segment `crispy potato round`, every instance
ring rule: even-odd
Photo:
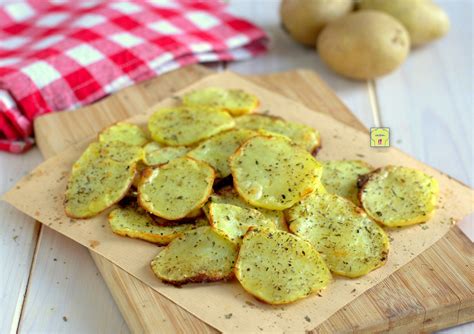
[[[235,275],[245,290],[261,301],[271,304],[285,304],[293,302],[325,288],[331,280],[331,275],[326,265],[316,250],[306,241],[294,235],[283,231],[251,228],[244,237],[235,266]]]
[[[250,227],[257,227],[271,229],[276,229],[274,222],[265,217],[262,213],[255,209],[241,207],[229,204],[214,203],[210,203],[209,208],[209,222],[216,231],[235,243],[240,243],[243,237]]]
[[[274,210],[283,210],[289,208],[305,195],[313,191],[318,186],[322,172],[322,166],[307,152],[298,146],[281,137],[254,136],[243,144],[229,160],[232,172],[235,188],[240,195],[246,201],[254,206]]]
[[[316,130],[308,126],[301,124],[284,120],[277,117],[260,114],[253,114],[251,115],[245,115],[235,119],[236,127],[253,130],[262,130],[270,134],[273,133],[288,137],[298,145],[304,148],[309,152],[316,153],[321,146],[320,133]]]
[[[392,16],[402,23],[410,34],[411,44],[415,46],[427,43],[437,39],[443,36],[448,32],[450,23],[447,14],[438,6],[430,0],[361,0],[358,5],[360,9],[370,9],[382,11]]]
[[[327,0],[282,0],[280,8],[280,15],[284,27],[295,40],[302,44],[314,47],[319,33],[327,23],[347,14],[352,10],[353,6],[352,0],[339,0],[335,1]]]
[[[201,89],[193,91],[184,95],[182,99],[184,105],[192,107],[197,107],[201,106],[217,108],[225,111],[234,116],[236,116],[252,112],[257,109],[260,103],[257,97],[240,89],[227,89],[215,87],[208,87],[210,88]]]
[[[345,16],[328,24],[320,34],[318,38],[317,49],[322,60],[332,69],[339,74],[355,79],[372,79],[389,73],[398,68],[408,55],[410,47],[410,39],[408,33],[401,23],[392,17],[382,12],[369,10],[363,10]]]
[[[134,124],[119,122],[102,130],[99,136],[99,142],[109,142],[116,141],[135,146],[142,146],[146,144],[148,140],[145,132],[138,126]]]
[[[406,167],[396,166],[387,166],[376,170],[362,177],[359,183],[360,188],[359,195],[359,199],[364,209],[371,218],[380,223],[386,226],[392,227],[403,226],[426,222],[432,217],[436,207],[439,191],[439,185],[436,179],[420,171]]]
[[[383,265],[386,261],[389,249],[389,239],[383,230],[374,222],[367,217],[364,212],[351,202],[343,198],[333,194],[321,192],[315,192],[306,197],[287,211],[287,217],[289,221],[290,230],[297,235],[309,241],[322,256],[331,271],[340,275],[353,278],[362,276]]]
[[[152,138],[157,142],[171,146],[175,146],[190,145],[212,136],[220,132],[234,127],[235,123],[229,113],[214,108],[200,107],[192,107],[180,106],[182,107],[167,108],[161,109],[152,114],[148,121],[148,127]]]
[[[127,193],[133,181],[136,170],[136,164],[127,164],[118,162],[108,159],[101,159],[82,165],[75,165],[70,176],[65,194],[65,212],[67,216],[74,218],[89,218],[97,215],[122,199]]]
[[[184,233],[175,239],[166,247],[152,260],[151,265],[153,271],[158,278],[165,282],[179,286],[187,283],[198,282],[211,282],[233,278],[233,269],[237,254],[237,245],[214,231],[209,227],[201,227]]]
[[[209,202],[210,203],[229,204],[238,206],[245,209],[255,209],[262,213],[265,217],[273,222],[277,228],[284,231],[288,231],[288,229],[283,211],[277,210],[271,210],[260,208],[256,208],[243,200],[233,187],[229,186],[218,190],[216,194],[211,195]],[[208,211],[208,206],[204,207],[206,215],[209,215],[206,212],[206,208]]]
[[[144,151],[141,147],[128,145],[120,142],[91,142],[76,163],[73,165],[73,169],[80,166],[102,159],[108,159],[116,162],[128,164],[134,163],[144,159]]]
[[[165,147],[156,142],[150,142],[144,146],[145,155],[143,161],[146,165],[151,166],[157,166],[165,164],[174,159],[182,157],[189,152],[190,148],[183,146],[175,146]]]
[[[359,190],[357,184],[359,176],[366,174],[373,170],[374,168],[364,161],[356,160],[338,160],[336,161],[327,161],[321,162],[323,166],[323,171],[321,181],[326,190],[330,193],[332,193],[350,200],[356,205],[360,207],[360,203],[358,199],[358,192]]]
[[[222,178],[229,176],[231,173],[228,161],[229,157],[239,148],[241,144],[251,137],[257,135],[257,133],[253,131],[245,129],[232,129],[221,133],[220,133],[204,141],[188,153],[189,156],[197,160],[200,160],[205,162],[212,166],[216,171],[217,177]]]
[[[148,168],[144,171],[138,187],[138,200],[140,205],[147,211],[157,216],[170,220],[177,220],[185,217],[195,210],[200,208],[205,204],[211,193],[213,184],[215,177],[215,172],[208,164],[188,157],[184,157],[175,159],[166,164],[154,169]]]
[[[145,240],[162,246],[166,245],[184,232],[205,225],[210,225],[206,222],[202,222],[178,224],[165,226],[156,224],[151,215],[141,208],[131,205],[130,206],[118,208],[110,212],[108,219],[111,228],[114,233],[123,236]]]

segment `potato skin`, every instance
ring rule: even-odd
[[[450,25],[449,17],[440,7],[428,0],[361,0],[359,4],[359,8],[364,9],[370,9],[382,11],[392,16],[402,23],[409,33],[412,46],[418,46],[432,41],[442,37],[448,32]]]
[[[331,68],[339,74],[355,79],[370,79],[387,74],[395,69],[405,60],[410,48],[410,39],[407,31],[396,19],[384,13],[370,10],[363,10],[348,15],[328,24],[320,34],[318,40],[317,49],[323,61]]]
[[[293,39],[302,44],[310,46],[315,46],[318,34],[327,23],[343,16],[350,12],[353,8],[353,4],[352,0],[282,0],[280,7],[280,15],[283,25]]]

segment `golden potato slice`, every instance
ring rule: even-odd
[[[116,141],[135,146],[142,146],[146,144],[148,140],[146,134],[143,129],[138,126],[134,124],[120,122],[104,129],[99,135],[99,142],[114,142]]]
[[[365,213],[348,200],[333,194],[321,192],[315,192],[306,197],[287,211],[287,217],[289,221],[290,230],[297,235],[309,241],[321,255],[332,272],[347,277],[358,277],[366,274],[384,264],[387,258],[389,247],[389,240],[383,229],[367,217]]]
[[[235,266],[235,275],[245,290],[261,301],[271,304],[287,304],[307,296],[326,287],[331,279],[331,274],[321,257],[310,243],[294,235],[283,231],[251,228],[244,237]]]
[[[73,169],[101,159],[109,159],[116,162],[129,164],[137,162],[144,158],[144,152],[141,147],[129,145],[119,142],[92,142],[86,149],[78,160],[73,166]]]
[[[89,218],[95,216],[119,201],[126,195],[133,181],[136,170],[136,163],[129,164],[117,162],[110,159],[104,158],[82,164],[83,161],[78,161],[74,166],[70,177],[68,183],[65,195],[65,211],[67,216],[74,218]]]
[[[234,127],[235,123],[232,117],[226,112],[216,109],[201,107],[183,107],[166,108],[161,109],[152,114],[148,121],[148,127],[152,137],[157,142],[171,146],[191,145],[225,130],[229,129]]]
[[[256,208],[250,204],[244,201],[234,189],[233,187],[229,186],[219,190],[216,194],[211,195],[208,203],[229,204],[233,205],[238,206],[245,209],[255,209],[262,213],[264,217],[272,221],[277,228],[284,231],[288,231],[288,229],[283,211],[277,210],[271,210],[260,208]],[[208,206],[202,208],[208,217]]]
[[[144,159],[144,163],[149,166],[157,166],[165,164],[174,159],[179,158],[185,155],[189,152],[190,148],[183,146],[176,146],[164,147],[156,142],[150,142],[144,146],[145,155]]]
[[[257,97],[240,89],[228,89],[213,87],[201,89],[188,93],[183,96],[183,104],[187,106],[193,106],[191,107],[202,106],[213,107],[221,109],[229,113],[234,116],[242,115],[253,111],[258,108],[260,103]]]
[[[359,176],[366,174],[375,169],[367,163],[359,160],[339,160],[337,161],[329,161],[321,162],[323,166],[323,171],[321,181],[326,190],[330,193],[332,193],[350,200],[356,205],[360,205],[358,198],[358,188],[357,183]]]
[[[128,207],[118,208],[110,212],[108,219],[111,228],[114,233],[123,236],[140,239],[155,243],[159,245],[167,245],[170,241],[179,236],[184,232],[205,225],[210,225],[206,222],[198,221],[195,223],[185,223],[166,226],[155,224],[153,217],[140,207],[132,206],[126,206]]]
[[[171,161],[167,164],[154,169],[149,168],[145,170],[138,188],[138,200],[140,205],[149,212],[157,216],[170,220],[177,220],[185,217],[203,206],[212,192],[212,188],[215,177],[215,172],[208,164],[188,157],[182,157]]]
[[[376,221],[386,226],[393,227],[410,225],[425,222],[431,218],[435,210],[439,191],[439,185],[436,179],[417,170],[405,167],[397,166],[387,166],[361,177],[359,196],[362,206],[369,216]]]
[[[200,160],[206,162],[216,170],[217,177],[222,178],[229,176],[231,173],[228,161],[228,158],[238,149],[241,144],[251,137],[256,135],[257,133],[253,131],[244,129],[232,129],[221,133],[220,133],[204,141],[188,153],[189,156],[197,160]]]
[[[280,118],[272,116],[260,114],[251,114],[238,117],[235,120],[237,128],[243,128],[253,130],[262,130],[286,136],[293,140],[298,145],[304,148],[309,152],[315,154],[321,145],[320,132],[308,126],[290,121],[286,121]]]
[[[216,231],[235,243],[240,243],[243,237],[250,227],[257,227],[271,229],[276,229],[274,222],[265,217],[262,213],[255,209],[241,207],[229,204],[214,203],[210,203],[209,208],[209,221],[211,225]]]
[[[151,265],[152,269],[156,276],[163,281],[177,286],[193,282],[211,282],[230,279],[233,277],[233,269],[237,254],[237,245],[214,231],[209,227],[201,227],[186,232],[172,241],[152,260]]]
[[[237,191],[244,200],[257,207],[275,210],[281,210],[289,208],[305,195],[313,191],[320,183],[320,178],[322,171],[321,165],[307,152],[298,146],[281,137],[254,136],[247,141],[229,159],[235,187]]]

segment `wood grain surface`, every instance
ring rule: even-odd
[[[385,331],[389,330],[404,331],[430,331],[472,320],[473,308],[472,284],[470,256],[470,243],[462,233],[455,229],[434,246],[390,277],[348,305],[315,330],[319,332]],[[127,89],[98,103],[78,111],[45,116],[37,120],[35,127],[39,148],[48,156],[63,149],[69,144],[94,133],[105,125],[134,114],[184,86],[206,75],[208,71],[199,67],[191,67]],[[214,330],[123,271],[97,255],[92,255],[131,330],[135,332],[151,332],[160,327],[160,332],[213,332]],[[364,127],[347,109],[327,86],[312,71],[293,71],[250,78],[255,82],[303,103],[314,110],[329,114],[343,122],[364,131]]]

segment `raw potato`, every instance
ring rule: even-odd
[[[150,142],[144,146],[145,156],[143,161],[146,165],[151,166],[157,166],[165,164],[174,159],[182,157],[189,152],[190,148],[183,146],[176,146],[164,147],[156,142]]]
[[[242,143],[251,137],[256,135],[257,133],[253,131],[244,129],[232,129],[218,134],[204,141],[187,154],[192,158],[206,162],[216,170],[217,177],[222,178],[229,176],[231,173],[228,161],[229,157],[237,150]]]
[[[364,9],[371,9],[381,11],[391,15],[403,24],[409,33],[412,45],[415,46],[427,43],[442,37],[448,32],[450,24],[448,15],[436,4],[429,0],[361,0],[359,3],[359,8]]]
[[[257,109],[260,103],[257,97],[240,89],[228,89],[213,87],[208,87],[210,88],[201,89],[188,93],[183,96],[183,104],[190,107],[201,106],[212,107],[223,110],[234,116],[246,114],[252,112]]]
[[[155,243],[161,246],[167,245],[172,240],[180,235],[184,232],[201,226],[207,225],[209,223],[200,221],[195,223],[185,223],[166,226],[158,225],[154,220],[151,215],[141,208],[134,206],[129,206],[122,208],[117,208],[110,212],[108,219],[111,228],[113,232],[119,235],[143,240]]]
[[[151,265],[152,269],[156,276],[165,282],[178,286],[184,284],[194,282],[211,282],[230,279],[233,277],[233,269],[238,250],[237,245],[215,232],[209,227],[202,227],[183,233],[183,235],[175,239],[166,247],[152,260]]]
[[[344,276],[353,278],[362,276],[383,265],[386,261],[389,249],[389,240],[386,234],[376,223],[369,219],[365,213],[351,202],[334,194],[320,192],[309,195],[287,211],[290,229],[295,234],[309,241],[321,255],[332,272]]]
[[[142,146],[146,144],[148,140],[145,132],[138,126],[134,124],[125,123],[119,122],[103,130],[99,135],[99,142],[106,142],[117,141],[129,145],[138,146]]]
[[[74,166],[67,187],[65,195],[65,212],[67,216],[74,218],[89,218],[97,215],[122,199],[127,193],[131,185],[135,175],[136,169],[136,164],[127,164],[118,162],[108,159],[99,159],[82,165],[80,159]]]
[[[289,208],[304,196],[317,188],[320,183],[320,179],[322,172],[322,166],[307,152],[298,146],[281,137],[254,136],[244,143],[230,159],[230,164],[235,188],[243,199],[254,206],[274,210],[283,210]]]
[[[254,114],[250,115],[246,115],[236,118],[236,127],[253,130],[262,130],[267,132],[266,135],[274,133],[288,137],[298,145],[304,148],[309,152],[316,153],[321,146],[320,133],[316,130],[308,126],[298,123],[283,120],[277,117],[259,114]]]
[[[240,243],[243,237],[250,227],[255,227],[271,229],[276,229],[275,224],[256,209],[244,208],[229,204],[210,203],[209,208],[210,224],[216,231],[235,243]]]
[[[271,304],[285,304],[293,302],[325,288],[331,280],[331,275],[326,265],[316,250],[306,241],[296,236],[283,231],[263,229],[251,229],[244,237],[235,266],[235,275],[245,290],[261,301]]]
[[[300,43],[314,47],[316,43],[317,37],[322,28],[329,22],[345,15],[351,11],[353,6],[352,0],[282,0],[280,8],[280,15],[283,25],[293,38]]]
[[[372,171],[374,168],[365,162],[358,160],[340,160],[336,161],[328,161],[322,162],[323,166],[322,183],[326,190],[330,193],[332,193],[350,200],[356,205],[360,207],[360,203],[358,199],[358,192],[359,190],[357,184],[359,176],[366,174]]]
[[[407,31],[396,19],[382,12],[369,10],[363,10],[351,14],[332,22],[326,26],[319,36],[317,48],[322,60],[332,69],[339,74],[355,79],[372,79],[386,74],[393,71],[405,60],[410,48],[410,39]]]
[[[436,207],[439,191],[439,186],[437,180],[421,171],[405,167],[395,166],[387,166],[376,170],[373,172],[362,177],[359,184],[360,185],[359,198],[365,211],[371,217],[376,221],[386,226],[392,227],[403,226],[426,222],[432,217]]]
[[[150,116],[148,123],[148,127],[152,137],[157,142],[171,146],[191,145],[225,130],[234,127],[235,123],[232,117],[226,112],[217,109],[204,107],[184,107],[164,108],[157,111]]]
[[[185,217],[197,209],[201,208],[206,202],[212,191],[212,188],[215,177],[215,172],[208,164],[187,157],[183,157],[171,161],[167,164],[154,169],[148,168],[144,172],[138,188],[138,199],[139,203],[144,209],[153,214],[168,220],[177,220]]]
[[[239,195],[234,189],[234,188],[229,186],[221,189],[215,194],[211,195],[208,203],[215,203],[230,204],[238,206],[242,208],[249,209],[256,209],[261,212],[264,216],[272,221],[279,230],[288,231],[283,211],[275,210],[271,210],[260,208],[256,208],[243,200]]]

